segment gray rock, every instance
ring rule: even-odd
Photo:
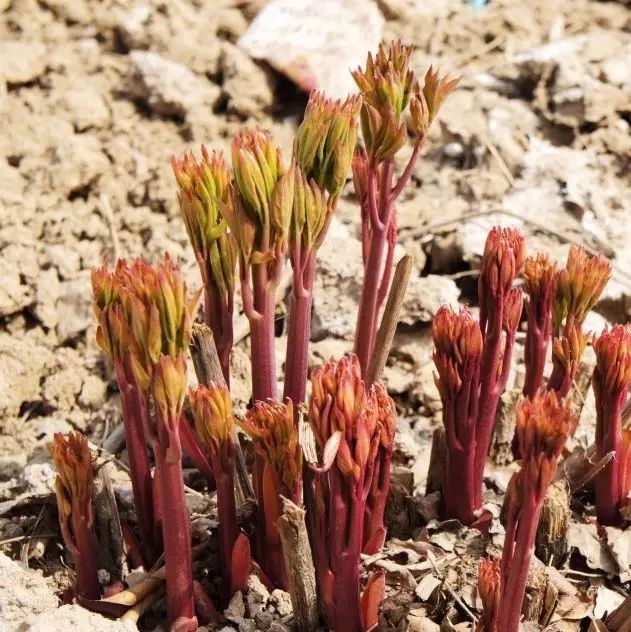
[[[25,491],[29,493],[44,494],[54,492],[55,486],[56,473],[52,466],[48,463],[42,463],[40,464],[30,464],[25,467],[21,473],[20,478],[20,482],[26,487]]]
[[[279,589],[275,589],[271,594],[269,602],[274,608],[278,612],[279,616],[284,617],[290,615],[293,611],[291,600],[289,593]]]
[[[130,53],[131,62],[129,88],[131,95],[145,102],[152,111],[159,115],[184,117],[189,109],[200,104],[213,105],[219,95],[219,88],[206,80],[197,76],[187,67],[182,64],[169,60],[153,52],[135,50]]]
[[[72,279],[80,269],[80,258],[78,253],[74,249],[62,244],[55,244],[46,246],[45,251],[46,256],[57,269],[62,280]]]
[[[67,196],[91,185],[103,172],[109,168],[109,162],[101,150],[100,142],[96,137],[91,135],[71,134],[52,148],[50,152],[50,168],[51,188]]]
[[[90,128],[103,128],[108,126],[110,121],[110,112],[105,101],[102,96],[92,89],[86,88],[77,88],[65,92],[58,105],[69,113],[72,123],[76,132],[82,132]]]
[[[106,382],[97,376],[93,375],[88,375],[85,379],[83,383],[79,397],[79,402],[82,406],[96,410],[102,406],[105,401],[107,386]]]
[[[58,315],[56,303],[60,292],[60,284],[57,271],[54,267],[49,269],[40,271],[36,284],[36,301],[33,308],[33,315],[48,329],[54,329],[58,322]]]
[[[27,457],[26,453],[14,453],[0,456],[0,480],[7,480],[19,476],[22,471],[25,467],[27,462]]]
[[[0,257],[0,317],[13,314],[22,310],[32,302],[32,293],[30,289],[27,285],[22,284],[18,269],[9,261],[4,257]]]
[[[136,4],[125,11],[118,13],[117,31],[122,43],[128,50],[148,48],[150,43],[150,35],[147,27],[151,17],[151,7],[147,4]]]
[[[74,407],[77,397],[81,391],[82,385],[82,377],[83,369],[78,367],[70,367],[55,372],[46,378],[42,389],[42,393],[45,403],[61,411],[69,411]]]
[[[228,99],[228,110],[246,118],[260,116],[262,110],[270,107],[274,103],[273,77],[270,71],[265,69],[253,61],[245,51],[229,43],[224,43],[220,60],[220,69],[224,79],[223,86],[223,92]]]
[[[81,277],[61,284],[59,298],[57,302],[58,320],[56,331],[61,343],[76,337],[87,329],[92,322],[93,316],[91,306],[89,278]]]
[[[25,40],[24,41],[8,40],[0,43],[0,77],[10,84],[23,84],[35,81],[46,69],[46,48],[42,43]]]
[[[410,326],[418,323],[429,323],[441,306],[446,305],[457,307],[460,292],[454,280],[438,275],[429,275],[425,277],[413,276],[409,282],[399,321]]]
[[[30,336],[11,336],[10,334],[0,333],[0,418],[17,416],[23,403],[40,401],[40,381],[46,370],[53,362],[53,355],[51,351],[40,344]]]

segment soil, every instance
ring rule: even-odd
[[[242,125],[261,125],[273,133],[287,155],[308,96],[263,61],[254,61],[236,43],[264,3],[260,0],[137,0],[0,0],[0,509],[0,552],[0,573],[0,626],[3,630],[134,629],[93,617],[77,606],[55,607],[71,578],[51,499],[53,475],[46,446],[56,431],[82,430],[98,448],[121,421],[120,402],[112,373],[95,342],[89,278],[92,267],[121,256],[154,259],[165,251],[180,258],[190,287],[199,287],[200,280],[177,205],[169,157],[201,145],[228,151],[231,137]],[[488,534],[437,521],[434,498],[424,496],[432,432],[440,423],[440,402],[432,378],[430,322],[438,307],[445,302],[475,303],[475,274],[486,233],[492,224],[518,225],[527,234],[530,253],[544,248],[562,261],[572,241],[604,252],[613,262],[614,276],[588,325],[598,331],[606,321],[627,322],[631,308],[631,182],[631,13],[627,2],[494,0],[479,10],[459,0],[379,0],[386,40],[400,37],[416,45],[412,65],[422,75],[431,62],[462,77],[459,88],[446,103],[412,179],[399,204],[399,244],[414,256],[414,272],[384,378],[400,412],[391,532],[385,552],[366,561],[366,567],[385,569],[389,596],[383,607],[379,630],[467,630],[479,605],[475,592],[475,559],[498,550],[503,539],[498,506],[514,464],[502,464],[488,471],[488,505],[495,518]],[[559,569],[534,568],[557,591],[551,615],[531,617],[558,630],[585,629],[590,616],[602,617],[628,594],[631,578],[631,531],[612,530],[605,538],[574,512],[569,537],[569,552]],[[361,278],[358,207],[349,182],[320,258],[311,350],[313,364],[351,350]],[[232,608],[225,630],[284,630],[292,612],[286,594],[255,587]],[[248,336],[236,346],[233,360],[235,405],[242,411],[249,399]],[[573,449],[588,446],[594,434],[593,401],[588,391]],[[194,496],[193,516],[211,527],[214,505]],[[118,499],[129,498],[127,477],[117,464],[114,483]],[[161,624],[160,609],[145,616],[146,630]],[[522,349],[517,345],[513,383],[520,380]],[[279,323],[278,356],[281,363],[285,336]]]

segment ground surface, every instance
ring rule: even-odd
[[[165,251],[181,258],[192,287],[200,283],[177,207],[169,156],[204,144],[227,150],[231,136],[243,125],[260,124],[273,132],[287,155],[307,97],[267,65],[254,63],[235,43],[264,2],[198,1],[0,0],[0,521],[0,539],[4,553],[63,582],[60,541],[53,514],[41,500],[48,497],[53,474],[47,463],[46,445],[54,432],[79,429],[98,446],[121,420],[115,382],[96,345],[90,303],[89,270],[105,259],[142,255],[150,260]],[[384,556],[368,562],[386,569],[393,593],[382,622],[384,629],[430,630],[446,616],[465,625],[476,606],[471,567],[456,571],[450,561],[501,544],[501,535],[457,534],[450,525],[420,530],[433,509],[417,495],[424,487],[432,428],[439,422],[438,396],[433,384],[428,324],[441,302],[475,301],[473,269],[477,266],[486,230],[495,222],[520,225],[529,237],[530,251],[544,247],[562,259],[571,240],[612,256],[615,276],[591,323],[597,330],[605,318],[625,321],[631,304],[631,199],[629,176],[631,153],[631,14],[625,2],[496,0],[479,12],[456,0],[382,0],[378,5],[386,19],[383,38],[401,37],[415,44],[414,66],[421,74],[431,62],[463,76],[460,88],[448,101],[399,208],[400,244],[414,255],[415,271],[385,379],[402,412],[397,463],[413,471],[416,501],[403,501],[398,523],[404,541],[413,534],[430,545],[391,543]],[[315,363],[350,350],[361,271],[357,207],[350,184],[323,252],[315,309],[312,354]],[[606,546],[597,540],[593,524],[573,523],[572,564],[556,576],[560,597],[552,621],[571,630],[596,607],[599,615],[616,603],[631,578],[630,534],[612,533]],[[9,596],[0,598],[0,611],[14,625],[29,617],[26,630],[47,629],[28,591],[48,589],[28,579]],[[235,350],[235,396],[240,407],[248,400],[247,337]],[[271,596],[255,607],[250,601],[239,629],[252,629],[255,609],[269,610],[275,620],[285,614],[282,595]],[[588,394],[577,442],[589,442],[594,430]],[[503,491],[510,468],[493,470],[490,500]],[[0,592],[7,590],[11,575],[0,568]],[[427,545],[441,565],[427,564]],[[454,593],[462,603],[454,610]]]

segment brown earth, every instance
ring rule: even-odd
[[[98,446],[121,419],[115,382],[95,342],[89,280],[90,269],[105,260],[142,255],[150,260],[167,251],[181,259],[191,287],[200,283],[177,206],[169,157],[201,144],[227,151],[231,136],[243,125],[261,125],[273,132],[287,155],[307,97],[266,64],[252,61],[235,43],[264,2],[230,1],[0,0],[0,467],[0,502],[49,493],[52,476],[45,447],[54,432],[79,429]],[[431,431],[438,421],[439,399],[433,384],[428,324],[441,302],[475,301],[473,278],[486,231],[495,222],[520,225],[529,237],[530,251],[544,247],[562,259],[572,240],[605,252],[614,262],[614,277],[590,324],[597,330],[605,319],[627,321],[631,305],[630,194],[631,125],[631,14],[625,2],[496,0],[478,11],[459,1],[380,0],[385,21],[384,40],[400,37],[415,44],[414,67],[420,75],[431,62],[462,76],[460,88],[445,104],[431,140],[399,205],[400,244],[414,255],[415,271],[385,379],[401,411],[398,462],[414,471],[416,491],[424,489]],[[315,308],[312,354],[314,363],[350,350],[361,278],[358,211],[350,183],[322,254]],[[383,629],[432,630],[411,620],[450,612],[456,590],[470,609],[477,607],[469,589],[472,572],[422,575],[448,582],[437,591],[404,567],[420,559],[414,547],[391,544],[382,560],[396,598],[384,614]],[[24,511],[0,503],[0,543],[5,553],[62,581],[55,517],[28,502]],[[596,580],[580,583],[582,604],[602,589],[620,594],[631,573],[631,535],[621,534],[613,567],[588,560],[597,537],[576,524],[575,548]],[[236,403],[243,408],[248,398],[247,337],[237,347],[234,358]],[[460,552],[453,531],[429,528],[431,545],[443,556]],[[593,414],[587,401],[577,442],[587,443],[593,434]],[[508,469],[493,471],[496,492],[502,491]],[[284,610],[271,596],[266,607],[277,620]],[[428,518],[421,498],[411,512]],[[558,617],[574,623],[591,612],[589,605],[579,616]],[[24,617],[34,611],[24,598]],[[468,621],[461,607],[455,620]]]

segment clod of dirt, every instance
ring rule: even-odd
[[[440,307],[446,304],[457,309],[460,292],[454,280],[449,278],[437,275],[429,275],[425,277],[414,276],[410,280],[403,304],[399,322],[408,325],[413,325],[417,323],[430,323]]]
[[[135,50],[130,53],[130,64],[129,91],[132,96],[142,101],[156,114],[164,116],[185,117],[187,112],[193,107],[204,104],[212,107],[220,94],[217,86],[197,76],[188,68],[182,64],[169,60],[154,52]]]
[[[26,84],[36,80],[46,70],[46,48],[41,42],[35,42],[8,40],[0,43],[0,78],[4,79],[8,84]]]
[[[222,92],[227,101],[226,105],[229,112],[237,114],[245,119],[250,117],[259,118],[274,104],[274,81],[273,74],[267,69],[253,61],[249,55],[238,47],[227,42],[223,44],[219,63],[220,71],[223,77]]]

